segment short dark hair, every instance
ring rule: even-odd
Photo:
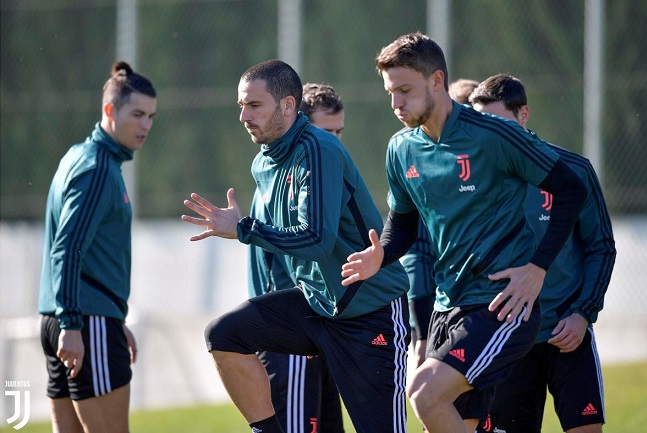
[[[476,103],[487,104],[494,102],[503,101],[506,108],[516,116],[521,108],[527,104],[527,98],[524,85],[518,78],[507,74],[498,74],[488,78],[479,84],[470,96],[469,101],[472,105]]]
[[[301,80],[297,73],[291,66],[285,62],[275,59],[262,62],[251,67],[242,74],[240,81],[249,82],[260,79],[266,81],[266,89],[274,99],[276,103],[288,96],[293,96],[298,104],[302,99],[302,94],[303,90]]]
[[[376,67],[380,75],[386,70],[395,67],[404,67],[412,69],[422,74],[426,78],[432,75],[435,71],[440,70],[444,73],[444,84],[446,91],[448,88],[448,74],[446,62],[442,49],[433,39],[419,32],[403,35],[381,50],[376,59]]]
[[[475,88],[478,87],[479,83],[478,81],[469,79],[460,78],[449,84],[448,94],[455,101],[461,104],[469,104],[469,97]]]
[[[343,110],[343,104],[341,98],[336,92],[333,87],[326,84],[306,83],[303,87],[303,94],[301,104],[299,110],[309,117],[314,112],[320,110],[330,114],[336,114]]]
[[[112,75],[105,83],[103,89],[103,103],[112,103],[115,107],[118,110],[129,101],[132,93],[140,93],[155,98],[156,92],[151,82],[145,77],[133,71],[129,64],[123,61],[117,61],[112,68]]]

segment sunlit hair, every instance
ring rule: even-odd
[[[469,102],[473,105],[476,103],[480,103],[484,105],[495,102],[502,101],[507,109],[513,113],[515,118],[522,107],[527,105],[527,98],[524,85],[519,79],[507,74],[498,74],[488,78],[480,84],[472,93],[469,98]]]
[[[112,103],[117,111],[130,100],[131,93],[140,93],[155,98],[157,93],[149,80],[143,76],[134,72],[130,66],[125,61],[117,61],[112,68],[112,75],[105,83],[103,89],[103,104]]]
[[[335,91],[333,87],[325,84],[307,83],[303,87],[303,95],[301,104],[299,110],[308,116],[317,111],[322,111],[328,114],[336,114],[342,111],[344,107],[340,96]]]
[[[444,73],[444,86],[447,91],[448,87],[448,76],[447,67],[443,51],[439,45],[429,37],[421,33],[417,32],[401,36],[387,46],[383,48],[376,58],[376,66],[378,74],[382,75],[385,70],[396,67],[403,67],[412,69],[420,73],[426,78],[430,77],[435,71],[439,70]]]
[[[262,62],[253,66],[243,73],[240,80],[248,83],[255,80],[264,80],[266,83],[266,89],[277,103],[282,99],[288,96],[293,96],[298,104],[302,99],[302,92],[303,92],[301,80],[296,72],[291,66],[284,62],[279,60],[274,59]]]
[[[456,80],[449,84],[448,92],[450,97],[455,101],[461,104],[469,104],[469,97],[473,91],[479,84],[479,82],[475,80],[461,78]]]

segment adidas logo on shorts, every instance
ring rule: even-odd
[[[387,342],[384,337],[383,334],[379,334],[372,342],[371,344],[374,345],[378,345],[383,346],[387,345]]]
[[[594,415],[598,413],[598,412],[592,404],[593,403],[589,403],[584,409],[582,412],[582,415]]]

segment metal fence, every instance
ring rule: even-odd
[[[644,118],[647,98],[647,62],[642,52],[647,45],[647,3],[637,0],[549,0],[462,0],[410,0],[404,3],[387,0],[96,0],[3,0],[1,4],[1,148],[0,219],[42,219],[46,193],[58,160],[71,144],[82,141],[100,116],[100,90],[115,59],[124,58],[152,80],[158,91],[158,115],[145,147],[125,169],[133,179],[130,189],[137,215],[143,218],[173,217],[182,211],[181,200],[194,190],[223,199],[227,187],[236,186],[241,204],[249,204],[254,186],[248,171],[251,159],[258,150],[239,123],[235,89],[241,73],[252,64],[278,56],[295,65],[304,81],[332,83],[345,100],[347,120],[344,140],[358,164],[381,210],[386,213],[385,194],[384,153],[389,136],[402,126],[392,114],[373,62],[378,50],[401,34],[421,29],[440,41],[448,55],[450,80],[463,77],[481,80],[498,72],[508,72],[522,79],[527,86],[532,115],[529,126],[549,141],[591,157],[599,172],[610,208],[614,214],[647,214],[647,149],[639,139],[647,134]]]
[[[100,118],[101,88],[115,59],[129,60],[135,69],[150,78],[158,90],[158,114],[144,149],[136,156],[134,164],[125,164],[130,194],[141,225],[135,227],[135,243],[145,233],[147,241],[134,248],[133,307],[141,311],[150,308],[142,317],[164,317],[164,300],[183,300],[171,303],[182,319],[201,307],[200,314],[210,315],[227,303],[220,298],[232,290],[229,283],[204,284],[216,277],[213,262],[236,256],[224,247],[198,255],[201,258],[186,264],[183,243],[169,243],[178,237],[168,224],[184,212],[182,202],[194,190],[212,199],[225,203],[225,190],[233,185],[243,209],[250,203],[254,186],[248,168],[257,149],[237,120],[236,87],[241,73],[251,65],[276,56],[296,66],[304,82],[325,82],[334,86],[345,100],[346,127],[343,140],[354,157],[382,213],[386,214],[384,157],[389,137],[402,126],[389,109],[389,101],[374,65],[375,54],[403,32],[426,31],[446,49],[451,80],[461,77],[481,80],[495,73],[508,72],[525,81],[532,113],[529,126],[547,140],[580,153],[587,153],[598,167],[614,224],[618,229],[619,253],[605,312],[600,317],[613,320],[606,325],[610,333],[629,329],[622,320],[644,325],[644,264],[647,263],[647,148],[641,139],[647,135],[647,3],[641,0],[2,0],[0,3],[0,244],[1,244],[0,315],[16,320],[0,321],[2,372],[15,371],[19,379],[34,374],[43,381],[44,370],[33,371],[30,364],[8,359],[8,348],[13,343],[24,352],[13,352],[17,360],[38,357],[36,331],[21,324],[32,323],[36,316],[41,238],[34,239],[34,226],[41,230],[47,189],[60,158],[71,144],[81,142]],[[135,407],[161,404],[155,399],[166,391],[152,388],[144,370],[137,372],[133,398]],[[158,321],[141,321],[154,336],[163,335],[160,345],[187,342],[187,325],[199,330],[201,324],[180,323],[186,329],[160,327]],[[157,366],[161,358],[150,342],[150,358],[144,359],[148,373],[170,379],[176,365]],[[174,395],[176,388],[199,390],[184,402],[204,401],[214,395],[198,380],[189,387],[169,385]],[[243,271],[241,262],[220,267],[235,279]],[[149,272],[143,270],[150,259],[168,261]],[[168,243],[160,246],[158,219]],[[178,290],[194,290],[178,298]],[[16,322],[27,315],[31,322]]]

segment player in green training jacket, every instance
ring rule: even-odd
[[[281,424],[286,432],[344,433],[342,410],[338,391],[326,362],[320,357],[310,358],[298,355],[264,351],[257,353],[268,373],[270,379],[272,403]],[[272,254],[258,246],[250,245],[248,251],[248,282],[249,296],[253,297],[276,290],[295,287],[297,283],[292,279],[283,255]],[[303,95],[299,110],[308,117],[312,124],[333,134],[341,140],[344,123],[344,107],[340,97],[331,86],[324,84],[306,83],[303,87]],[[265,222],[270,222],[261,196],[257,190],[254,195],[249,216]]]
[[[302,81],[290,66],[278,60],[270,60],[251,67],[242,75],[238,88],[238,102],[241,109],[240,119],[254,142],[262,146],[252,165],[252,174],[271,223],[242,215],[231,188],[227,194],[229,207],[220,209],[195,193],[184,204],[204,218],[182,216],[183,220],[205,228],[204,233],[191,237],[193,241],[217,236],[259,246],[271,253],[286,255],[288,270],[298,285],[252,298],[210,323],[205,330],[205,339],[228,393],[250,425],[253,432],[283,432],[271,403],[267,373],[255,353],[264,350],[310,356],[323,356],[329,367],[357,433],[402,432],[406,430],[405,384],[407,352],[410,336],[406,295],[408,283],[406,273],[398,262],[384,267],[372,279],[348,286],[342,286],[341,266],[352,251],[369,247],[368,229],[382,231],[382,219],[355,165],[343,145],[334,135],[315,127],[297,110],[302,97]]]
[[[601,369],[592,325],[601,309],[614,265],[616,252],[611,223],[596,173],[587,159],[570,151],[551,145],[552,149],[576,172],[588,190],[587,200],[567,241],[547,273],[540,295],[542,314],[541,330],[532,349],[514,368],[504,383],[497,386],[495,399],[489,418],[479,431],[484,432],[503,430],[509,433],[540,433],[548,388],[553,396],[557,413],[564,431],[575,433],[601,433],[604,421],[604,396]],[[469,99],[476,110],[496,115],[517,123],[525,129],[530,115],[525,89],[521,80],[506,74],[498,74],[483,81]],[[530,185],[527,191],[525,207],[528,222],[540,239],[550,220],[553,201],[552,194]]]
[[[419,366],[426,359],[427,333],[435,299],[435,292],[436,286],[433,267],[436,259],[429,232],[424,223],[420,221],[417,239],[411,248],[400,260],[408,275],[410,282],[410,287],[408,295],[411,316],[410,320],[412,331],[412,343],[414,347],[415,365]],[[449,84],[448,92],[451,98],[460,104],[468,103],[469,94],[480,84],[476,80],[459,79]]]
[[[529,135],[520,127],[497,117],[479,113],[470,107],[453,102],[448,93],[447,68],[442,50],[432,39],[418,32],[400,37],[380,51],[376,63],[395,114],[407,127],[391,137],[387,153],[386,169],[390,188],[390,212],[380,239],[375,231],[370,232],[371,247],[350,255],[343,267],[344,285],[350,285],[371,278],[378,270],[403,254],[415,239],[419,219],[423,220],[430,232],[435,256],[436,300],[428,339],[427,358],[414,373],[407,390],[415,413],[429,432],[472,432],[476,426],[474,420],[464,424],[465,411],[453,402],[471,390],[487,395],[489,389],[504,380],[512,367],[532,346],[540,327],[540,308],[536,300],[546,271],[568,236],[586,196],[585,188],[574,172],[547,146]],[[533,232],[525,221],[523,205],[528,182],[540,186],[553,194],[553,213],[545,236],[536,249]]]
[[[62,159],[52,181],[47,201],[44,255],[39,300],[39,311],[42,315],[41,340],[47,363],[49,378],[47,392],[55,431],[97,433],[128,433],[129,384],[132,376],[130,364],[135,361],[136,349],[134,338],[124,323],[128,310],[131,269],[131,206],[121,172],[122,163],[133,158],[134,152],[141,149],[151,128],[156,110],[156,92],[148,79],[134,72],[128,64],[118,61],[103,89],[102,118],[86,141],[73,146]]]

